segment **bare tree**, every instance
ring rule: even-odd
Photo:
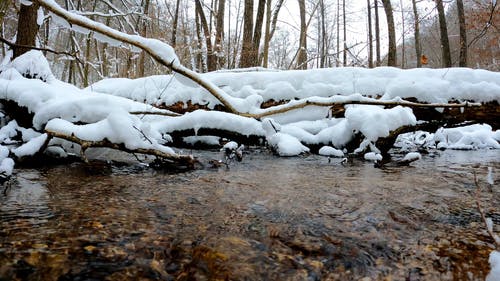
[[[346,66],[347,64],[347,36],[346,29],[347,31],[346,20],[346,13],[345,0],[342,0],[342,4],[343,26],[343,66]]]
[[[373,41],[372,28],[371,9],[371,5],[370,0],[367,0],[368,22],[368,66],[369,68],[373,68]],[[374,0],[376,1],[378,0]]]
[[[219,0],[218,5],[216,17],[216,32],[214,48],[215,52],[216,60],[216,68],[220,68],[222,65],[221,59],[223,58],[222,53],[223,48],[222,44],[224,35],[224,24],[225,4],[225,0]]]
[[[253,40],[252,48],[253,60],[253,66],[257,66],[259,64],[259,60],[258,56],[259,52],[259,48],[262,35],[262,29],[266,4],[266,0],[259,0],[259,2],[257,10],[257,15],[256,17],[254,31],[252,40]]]
[[[435,0],[436,5],[438,12],[439,23],[440,29],[440,40],[441,44],[442,62],[442,66],[445,67],[450,67],[452,66],[451,57],[450,47],[447,29],[446,17],[442,0]]]
[[[375,20],[375,27],[376,55],[376,66],[380,66],[381,62],[381,58],[380,39],[380,26],[379,21],[378,4],[378,0],[374,0]]]
[[[300,30],[299,49],[297,59],[297,65],[299,69],[307,69],[307,24],[306,19],[305,0],[298,0],[300,16]]]
[[[13,48],[13,59],[29,51],[31,49],[21,46],[36,46],[36,36],[38,32],[39,27],[37,21],[37,13],[39,6],[39,4],[35,2],[30,5],[25,5],[22,1],[21,3],[18,22],[22,24],[18,24],[17,31],[16,44],[17,46]]]
[[[174,49],[176,45],[177,36],[178,20],[179,16],[179,12],[180,0],[177,0],[176,3],[174,17],[172,25],[172,31],[171,44]]]
[[[416,58],[417,68],[423,67],[422,66],[421,58],[422,54],[420,38],[420,29],[419,16],[416,3],[416,0],[412,0],[412,5],[414,17],[414,40],[415,46]]]
[[[142,5],[143,3],[143,16],[141,19],[141,30],[140,32],[141,36],[146,37],[147,35],[148,19],[147,19],[149,11],[150,4],[150,0],[143,0]],[[141,52],[137,66],[137,77],[143,77],[144,75],[145,66],[146,62],[146,54],[145,52]]]
[[[457,8],[459,24],[460,36],[460,47],[459,66],[462,67],[466,67],[467,65],[467,57],[468,53],[467,48],[467,33],[465,17],[463,1],[462,0],[458,0],[456,2],[457,4]]]
[[[253,46],[253,5],[253,0],[245,0],[244,13],[243,19],[244,23],[243,32],[243,38],[241,55],[240,60],[240,67],[249,67],[253,65],[254,58],[254,54],[252,54]]]
[[[397,65],[396,54],[397,50],[396,43],[396,39],[394,21],[392,5],[390,0],[382,0],[387,20],[388,29],[389,37],[388,63],[388,66],[395,66]]]
[[[203,29],[204,40],[206,48],[207,68],[208,71],[214,71],[216,68],[216,58],[213,49],[211,38],[211,31],[210,29],[202,6],[200,0],[195,0],[195,5],[196,13],[198,14],[202,29]]]

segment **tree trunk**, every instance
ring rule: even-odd
[[[397,66],[397,61],[396,57],[397,53],[396,44],[396,39],[394,22],[393,11],[392,6],[390,0],[382,0],[387,20],[389,37],[388,59],[388,66]]]
[[[439,22],[440,30],[441,49],[442,53],[442,66],[445,67],[451,67],[452,65],[450,48],[448,34],[447,30],[446,17],[442,0],[435,0],[436,6],[437,6]]]
[[[271,8],[272,0],[267,0],[266,5],[266,22],[264,38],[264,43],[262,55],[262,63],[263,67],[267,68],[268,66],[269,47],[270,41],[270,32],[271,26],[270,28],[271,22]]]
[[[375,26],[376,54],[376,66],[380,66],[381,64],[381,58],[380,39],[380,26],[379,21],[378,4],[378,0],[374,0],[375,20]]]
[[[326,67],[326,57],[327,59],[326,52],[327,54],[326,46],[327,44],[326,39],[327,41],[326,34],[326,30],[325,13],[325,9],[324,0],[320,0],[320,21],[321,39],[319,43],[320,43],[320,68],[322,68]]]
[[[336,66],[338,67],[340,64],[340,0],[337,0],[337,9],[336,22],[337,28],[336,45]]]
[[[207,55],[207,68],[208,72],[216,70],[216,58],[214,53],[213,50],[210,33],[210,30],[204,13],[200,0],[195,0],[195,2],[196,8],[195,8],[200,20],[204,35],[207,52],[206,57]]]
[[[253,58],[253,66],[257,66],[259,62],[258,56],[259,52],[259,48],[262,34],[262,29],[266,4],[266,0],[259,0],[256,19],[255,24],[253,36],[252,52]]]
[[[243,68],[249,67],[253,65],[253,56],[252,52],[253,48],[253,0],[245,0],[244,13],[243,41],[240,59],[240,67]]]
[[[142,19],[141,28],[141,36],[146,37],[147,27],[147,22],[146,18],[148,14],[149,8],[150,0],[144,0],[144,9],[143,14],[144,12],[144,18]],[[137,77],[144,77],[146,53],[144,51],[140,53],[139,58],[137,72]]]
[[[402,37],[401,60],[401,68],[405,68],[406,63],[405,54],[405,42],[405,22],[404,11],[403,0],[400,0],[401,16]]]
[[[38,32],[37,13],[39,7],[39,3],[33,2],[29,7],[21,3],[18,21],[17,33],[16,42],[17,45],[32,46],[36,46],[36,36]],[[13,47],[13,59],[14,59],[29,51],[31,48],[17,47]]]
[[[373,41],[372,28],[371,9],[371,5],[370,0],[367,0],[368,21],[368,66],[369,68],[373,68]],[[378,0],[374,0],[376,1]]]
[[[299,46],[299,50],[297,58],[297,65],[299,69],[307,69],[307,28],[306,17],[305,4],[305,0],[298,0],[300,16],[300,33]]]
[[[419,21],[419,17],[416,2],[416,0],[412,0],[413,11],[414,17],[414,34],[415,50],[416,54],[417,68],[423,67],[422,66],[421,57],[422,55],[420,37],[420,33],[419,28],[420,30]]]
[[[342,4],[343,22],[343,66],[347,66],[347,43],[346,28],[347,30],[346,23],[346,13],[345,0],[342,0]]]
[[[173,18],[171,44],[171,45],[174,49],[176,45],[177,35],[177,31],[179,12],[180,0],[177,0],[176,2],[174,18]]]
[[[459,66],[462,67],[467,67],[467,58],[468,54],[467,45],[466,25],[464,9],[463,1],[461,0],[457,0],[457,7],[459,23],[460,35],[460,47]]]
[[[216,18],[216,33],[214,51],[215,49],[216,67],[217,69],[222,67],[223,63],[223,60],[224,56],[222,56],[223,49],[222,45],[224,34],[224,26],[225,4],[225,0],[219,0]]]

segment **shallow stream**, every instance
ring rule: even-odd
[[[34,169],[17,169],[16,178],[0,197],[0,280],[361,280],[483,280],[489,271],[488,256],[493,247],[492,240],[488,237],[476,207],[474,177],[475,172],[483,189],[480,198],[482,206],[500,230],[500,152],[496,150],[433,152],[407,167],[374,168],[370,162],[353,160],[342,166],[339,160],[316,156],[279,158],[262,151],[250,151],[241,162],[231,163],[230,168],[204,168],[193,171],[173,174],[147,169],[140,165],[105,165],[89,168],[80,163]],[[209,158],[218,158],[217,152],[194,152],[205,164]],[[492,188],[486,183],[487,167],[493,167],[495,184]]]

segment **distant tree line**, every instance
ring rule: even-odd
[[[386,65],[405,68],[414,67],[440,67],[463,66],[500,70],[498,41],[500,37],[500,15],[497,2],[489,0],[457,0],[445,2],[441,0],[412,0],[410,4],[400,0],[366,0],[365,10],[361,16],[365,21],[368,32],[366,40],[352,39],[360,36],[349,33],[351,27],[359,23],[360,13],[355,13],[352,2],[341,0],[144,0],[139,1],[125,0],[57,0],[59,4],[67,9],[124,32],[158,39],[172,44],[183,64],[199,72],[259,66],[283,69],[300,69],[347,66],[361,66],[372,67]],[[9,48],[13,49],[15,58],[33,46],[44,49],[51,62],[56,76],[65,81],[83,86],[87,86],[103,77],[139,77],[162,73],[166,71],[146,54],[128,46],[120,46],[112,40],[96,40],[96,33],[83,34],[57,26],[57,19],[47,14],[42,18],[35,0],[32,5],[25,5],[27,1],[1,1],[0,6],[1,31],[2,45],[0,56],[5,57]],[[297,8],[297,18],[282,19],[283,8]],[[384,40],[382,34],[387,34],[388,39]]]

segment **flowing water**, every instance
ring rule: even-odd
[[[0,280],[483,280],[489,271],[488,256],[493,247],[493,242],[486,232],[476,207],[474,173],[483,189],[479,198],[487,216],[492,217],[498,232],[500,223],[500,185],[488,186],[486,179],[487,167],[493,167],[495,183],[499,181],[500,155],[499,150],[435,152],[406,167],[375,168],[368,162],[353,160],[342,166],[340,160],[314,156],[291,158],[278,158],[261,151],[250,151],[240,163],[231,163],[230,168],[205,168],[174,174],[147,169],[140,165],[98,165],[91,168],[81,164],[17,170],[16,178],[0,197]],[[205,162],[218,154],[206,152],[195,152]]]

